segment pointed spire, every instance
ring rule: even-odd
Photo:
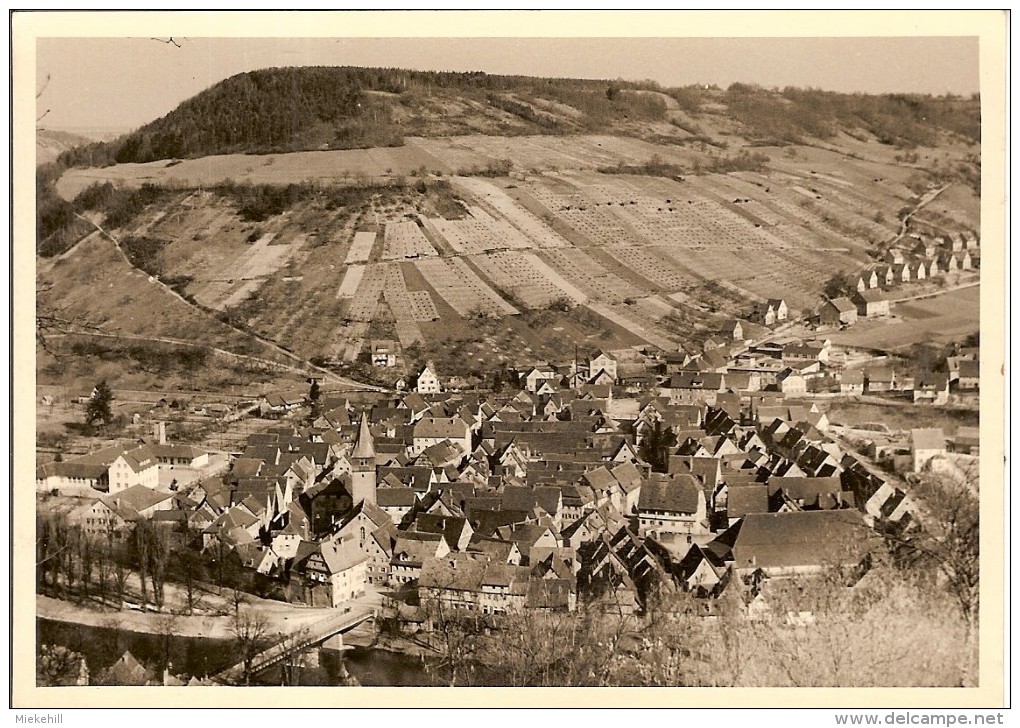
[[[356,459],[374,459],[376,455],[373,438],[369,426],[367,413],[363,409],[362,413],[358,437],[352,455]]]

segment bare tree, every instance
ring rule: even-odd
[[[914,580],[878,554],[869,572],[861,580],[855,570],[832,568],[816,575],[788,576],[749,580],[734,577],[719,600],[694,599],[687,595],[667,596],[668,606],[679,605],[682,611],[666,610],[643,630],[643,647],[627,658],[618,675],[637,675],[643,685],[775,687],[951,686],[960,685],[966,660],[965,629],[961,617],[945,613],[950,597],[923,580]]]
[[[921,529],[894,538],[904,554],[923,570],[933,565],[945,580],[945,585],[954,600],[967,627],[967,638],[971,660],[963,682],[970,685],[976,677],[980,583],[980,514],[976,466],[949,472],[928,472],[919,478],[913,493],[921,503]]]
[[[150,526],[146,520],[139,518],[132,533],[132,544],[134,548],[135,564],[138,571],[140,586],[140,594],[143,610],[147,610],[148,601],[147,576],[149,565],[149,553],[151,540],[148,534]]]
[[[247,594],[235,586],[230,593],[230,601],[233,607],[235,619],[238,617],[241,606],[245,604],[247,600]]]
[[[436,652],[436,657],[426,663],[426,670],[435,681],[454,687],[474,684],[478,654],[482,645],[480,638],[484,631],[484,625],[481,617],[476,613],[463,612],[446,605],[442,599],[427,599],[424,605],[432,636],[431,642]]]
[[[36,560],[37,574],[43,586],[58,587],[62,560],[64,553],[69,547],[67,541],[66,533],[67,525],[63,518],[47,516],[40,518],[37,522]]]
[[[965,472],[957,477],[931,474],[921,478],[914,492],[924,504],[923,527],[920,534],[912,539],[912,544],[920,554],[933,560],[946,579],[951,593],[958,603],[961,613],[968,623],[976,623],[979,605],[979,504],[975,481]]]
[[[234,637],[235,651],[242,666],[243,679],[246,685],[250,685],[254,673],[253,668],[256,657],[266,649],[271,643],[267,619],[264,614],[253,609],[246,609],[235,613],[230,629],[231,633]]]
[[[484,652],[490,679],[501,685],[537,687],[550,686],[609,686],[619,682],[620,646],[623,635],[635,625],[635,619],[605,612],[596,604],[586,603],[574,612],[535,612],[517,611],[499,615],[494,620],[493,632]]]
[[[65,523],[59,528],[63,540],[62,547],[59,551],[58,563],[64,578],[64,586],[68,593],[72,593],[78,576],[79,566],[76,557],[77,545],[80,534],[78,530]]]
[[[164,602],[164,588],[167,565],[170,554],[170,535],[165,527],[160,526],[147,528],[147,533],[150,540],[149,559],[150,572],[155,601],[157,608],[162,609]]]
[[[104,541],[93,541],[93,547],[95,554],[96,580],[96,585],[97,595],[101,604],[105,606],[110,586],[110,581],[113,571],[113,559],[108,544]]]
[[[309,629],[305,627],[289,634],[279,634],[277,640],[280,648],[285,655],[283,662],[283,680],[285,685],[299,685],[298,669],[304,666],[304,655],[303,648],[310,635]]]
[[[79,535],[76,542],[76,556],[80,565],[81,587],[82,595],[84,599],[88,600],[90,596],[95,557],[95,546],[91,538],[79,530]]]
[[[507,611],[494,614],[480,614],[476,611],[451,608],[440,596],[430,595],[423,602],[432,628],[433,646],[438,655],[426,665],[437,681],[451,686],[479,684],[514,686],[607,686],[619,682],[620,650],[626,634],[637,626],[637,618],[631,615],[621,615],[618,604],[591,601],[583,604],[575,611],[529,611],[522,605],[507,604]]]
[[[162,670],[170,669],[172,649],[174,644],[174,640],[178,633],[179,629],[179,620],[177,616],[172,614],[161,615],[154,621],[160,649],[161,665]]]
[[[113,566],[112,564],[114,596],[116,597],[117,608],[122,610],[124,597],[127,590],[127,585],[130,575],[130,570],[125,562],[125,557],[121,554],[113,554]]]
[[[186,603],[189,615],[194,613],[195,608],[201,603],[200,584],[205,574],[204,564],[200,556],[190,548],[182,548],[174,554],[174,566],[177,579],[184,588]]]

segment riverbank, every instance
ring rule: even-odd
[[[156,612],[144,612],[128,609],[118,610],[111,608],[102,610],[43,595],[36,595],[36,617],[72,625],[84,625],[152,635],[163,634],[168,628],[167,619],[173,619],[170,628],[175,636],[192,638],[233,639],[233,617],[229,615],[173,615]],[[335,610],[328,608],[314,608],[252,597],[241,609],[255,609],[267,618],[267,631],[271,634],[290,634],[332,614]],[[381,650],[413,658],[420,658],[435,653],[424,642],[411,635],[379,634],[371,621],[359,625],[343,636],[344,645],[371,650]]]
[[[424,642],[417,639],[412,635],[396,635],[377,633],[363,624],[343,636],[344,645],[360,648],[385,651],[415,658],[434,656],[437,653]]]
[[[96,607],[87,607],[68,601],[37,594],[36,601],[36,616],[58,622],[112,628],[148,634],[159,634],[167,630],[167,620],[172,619],[172,630],[175,635],[189,637],[229,638],[233,636],[231,629],[234,621],[231,615],[201,615],[171,614],[156,612],[144,612],[128,609],[100,609]],[[251,597],[241,608],[247,610],[255,610],[266,618],[268,631],[272,633],[291,634],[332,614],[335,610],[294,605]]]

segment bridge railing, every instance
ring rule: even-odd
[[[253,661],[251,669],[253,673],[267,669],[292,654],[324,640],[334,634],[376,617],[378,609],[374,607],[356,610],[347,606],[338,614],[331,615],[312,624],[303,638],[291,643],[286,639],[271,646],[258,655]],[[243,669],[243,661],[229,667],[219,673],[220,678],[225,678],[229,675]]]

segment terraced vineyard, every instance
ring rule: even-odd
[[[690,149],[606,136],[538,137],[469,136],[410,140],[408,149],[267,156],[249,177],[295,169],[301,159],[322,176],[328,160],[334,180],[349,184],[356,171],[381,175],[389,164],[394,174],[416,160],[430,173],[392,191],[376,191],[361,204],[325,204],[314,196],[256,224],[244,221],[233,202],[215,192],[181,190],[169,202],[130,219],[116,234],[160,240],[159,275],[205,308],[215,310],[301,355],[358,361],[374,336],[398,339],[402,348],[435,352],[449,336],[468,341],[500,322],[463,365],[496,365],[513,356],[608,341],[642,341],[666,349],[697,346],[727,318],[748,316],[755,303],[783,297],[794,312],[811,310],[820,302],[822,285],[836,272],[864,268],[876,244],[896,234],[897,212],[912,200],[911,171],[895,165],[851,159],[826,149],[768,150],[773,160],[762,172],[662,176],[597,173],[599,165],[635,164],[656,156],[664,165],[690,162]],[[437,176],[457,170],[482,169],[509,158],[512,176]],[[187,161],[167,171],[186,176],[199,169]],[[207,161],[227,169],[238,163],[233,157]],[[435,184],[448,184],[442,200],[432,193]],[[114,167],[109,176],[124,178],[131,170]]]
[[[386,224],[382,260],[397,260],[433,256],[439,255],[416,223],[409,221],[393,222]]]
[[[417,261],[414,265],[442,298],[460,315],[464,317],[482,314],[496,317],[517,314],[517,310],[502,298],[469,267],[463,259],[455,257]]]
[[[499,289],[510,294],[528,308],[543,308],[564,297],[568,294],[546,276],[544,271],[534,265],[533,258],[516,252],[502,252],[471,256],[470,261],[491,279]]]

